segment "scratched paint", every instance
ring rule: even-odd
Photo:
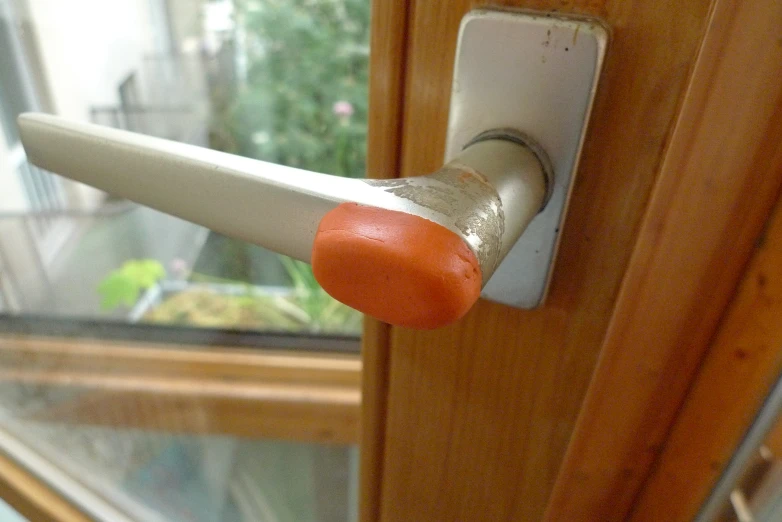
[[[459,231],[478,259],[484,274],[492,274],[498,265],[505,227],[505,218],[501,200],[497,192],[482,175],[465,166],[446,167],[434,174],[425,177],[405,178],[386,180],[364,180],[368,184],[440,214]]]

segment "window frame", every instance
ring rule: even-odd
[[[358,445],[361,410],[361,360],[357,353],[287,351],[274,346],[247,348],[210,345],[161,343],[4,333],[0,333],[0,386],[14,385],[46,387],[52,394],[81,392],[81,396],[20,419],[30,421],[160,431],[178,434],[224,435],[245,438],[264,438],[320,445]],[[125,513],[121,499],[106,498],[30,445],[26,445],[17,433],[0,430],[0,495],[23,515],[33,520],[65,522],[88,520],[97,513]]]

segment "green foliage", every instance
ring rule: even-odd
[[[212,127],[212,146],[235,153],[289,166],[350,177],[363,177],[365,173],[368,93],[369,35],[369,0],[236,0],[236,19],[241,31],[236,47],[246,60],[246,79],[230,94],[219,91],[218,99],[213,101],[218,113]]]
[[[140,292],[153,286],[166,276],[166,270],[159,261],[152,259],[128,260],[118,269],[113,271],[99,284],[98,291],[101,297],[101,307],[106,310],[112,310],[122,306],[130,307],[138,300]]]
[[[281,261],[293,282],[294,294],[293,302],[309,319],[309,327],[315,331],[326,331],[359,332],[363,315],[331,297],[317,282],[309,264],[283,256],[279,256]]]
[[[303,169],[351,177],[365,176],[368,94],[370,0],[234,0],[237,31],[232,41],[226,42],[217,71],[210,80],[213,117],[210,126],[210,146],[219,150]],[[293,284],[293,296],[284,299],[259,296],[256,288],[248,284],[246,295],[216,299],[203,293],[182,298],[166,321],[174,317],[201,317],[205,322],[229,309],[233,314],[285,328],[321,331],[358,332],[362,315],[330,297],[316,282],[309,265],[283,257],[282,262]],[[166,275],[163,266],[155,260],[130,260],[106,278],[99,287],[103,307],[107,309],[134,305],[141,292]],[[192,273],[189,278],[206,282],[238,284],[233,272],[224,279]],[[238,264],[248,265],[249,261],[234,252],[223,254]],[[231,64],[237,61],[244,63],[244,73],[233,74]]]
[[[298,168],[350,177],[365,176],[368,109],[370,0],[234,0],[238,30],[235,39],[224,48],[244,62],[246,75],[223,74],[212,82],[212,104],[214,117],[210,126],[210,146],[219,150]],[[294,287],[294,296],[290,303],[308,317],[308,326],[315,331],[339,330],[352,332],[360,330],[361,314],[331,298],[316,282],[308,264],[280,257]]]
[[[169,324],[185,324],[193,326],[246,328],[329,333],[359,333],[363,316],[355,310],[335,300],[320,287],[314,277],[310,265],[284,256],[278,256],[294,285],[291,296],[268,295],[260,288],[241,281],[192,273],[189,278],[194,282],[216,285],[244,286],[244,295],[229,295],[199,284],[166,299],[145,315],[144,320]],[[110,273],[98,286],[103,308],[108,310],[133,306],[139,298],[141,291],[150,288],[166,276],[166,271],[159,261],[152,259],[128,260],[118,269]]]

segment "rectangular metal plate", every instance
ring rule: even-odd
[[[551,278],[561,230],[608,41],[608,30],[598,20],[522,11],[478,10],[469,13],[462,22],[457,48],[446,149],[446,163],[474,137],[487,129],[512,128],[523,132],[535,140],[548,154],[554,169],[554,185],[550,200],[544,209],[532,222],[483,289],[481,297],[520,308],[535,308],[544,302]]]

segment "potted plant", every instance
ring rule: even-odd
[[[192,326],[293,332],[354,334],[360,331],[362,317],[360,313],[333,299],[317,284],[310,266],[305,263],[281,256],[281,260],[292,282],[292,286],[261,286],[192,273],[181,279],[171,278],[162,263],[153,259],[129,260],[108,275],[98,287],[104,309],[113,310],[122,307],[128,308],[130,321]]]

